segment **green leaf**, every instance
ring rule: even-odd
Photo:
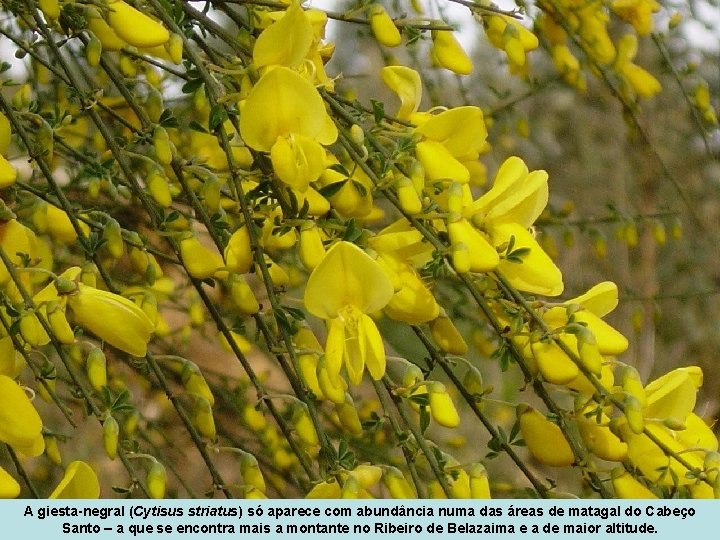
[[[189,123],[188,127],[193,130],[196,131],[204,133],[208,133],[208,130],[206,129],[200,124],[196,121],[194,120]]]
[[[228,119],[228,115],[227,111],[224,106],[220,104],[215,104],[212,108],[209,115],[209,127],[210,131],[215,131],[221,126],[224,121]]]
[[[323,197],[327,198],[331,197],[337,193],[346,183],[348,179],[342,181],[329,184],[320,188],[319,192]]]
[[[371,99],[372,108],[375,122],[376,124],[380,124],[382,120],[383,120],[385,116],[384,103],[373,99]]]

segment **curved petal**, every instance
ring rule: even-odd
[[[515,287],[522,291],[549,296],[559,296],[564,289],[562,273],[552,260],[542,249],[530,232],[522,226],[515,223],[494,225],[490,230],[493,244],[497,246],[509,241],[514,236],[514,250],[525,248],[530,250],[521,256],[522,263],[515,262],[505,259],[501,259],[498,269]]]
[[[365,313],[375,312],[386,306],[394,293],[390,279],[380,265],[357,246],[349,242],[341,241],[331,247],[323,259],[309,277],[304,296],[305,305],[309,312],[324,319],[332,319],[338,316],[339,311],[346,306],[353,306]]]
[[[242,109],[240,121],[240,133],[246,144],[256,150],[269,152],[278,137],[287,136],[291,134],[300,134],[313,139],[322,134],[323,142],[334,142],[338,132],[333,132],[328,123],[328,116],[321,96],[310,82],[297,73],[286,67],[279,66],[266,73],[251,90]]]
[[[644,413],[646,418],[659,420],[672,419],[680,423],[684,423],[687,417],[695,409],[697,391],[699,387],[696,380],[686,368],[678,368],[654,380],[646,386],[646,392],[647,402]]]
[[[539,216],[547,205],[549,196],[547,171],[539,170],[530,173],[514,185],[512,190],[506,191],[501,198],[496,199],[495,204],[487,211],[486,222],[491,223],[504,223],[513,222],[529,228]]]
[[[620,354],[628,348],[629,344],[627,339],[618,331],[610,325],[589,311],[579,311],[574,314],[576,322],[585,323],[596,339],[598,348],[601,354],[613,356]]]
[[[474,153],[480,150],[484,144],[488,135],[482,111],[479,107],[471,106],[463,106],[450,109],[434,116],[415,130],[429,140],[442,143],[452,156],[459,157]]]
[[[616,284],[610,281],[605,281],[597,284],[591,288],[585,293],[567,301],[568,304],[580,304],[587,310],[599,317],[603,317],[614,310],[618,303],[618,289]]]
[[[93,469],[86,463],[82,461],[75,461],[68,465],[63,478],[54,491],[50,494],[49,499],[95,499],[99,497],[100,493],[100,486],[96,475]]]
[[[528,174],[528,169],[523,160],[515,156],[511,156],[504,161],[497,172],[491,189],[474,202],[467,210],[472,213],[479,212],[487,213],[488,209],[495,204],[500,199],[506,196],[516,184]]]
[[[426,179],[430,182],[443,181],[454,181],[462,183],[468,183],[470,176],[468,169],[458,161],[442,143],[435,141],[428,140],[417,143],[415,150],[417,159],[421,162],[426,174]]]
[[[368,316],[363,314],[358,321],[358,332],[361,342],[364,342],[365,358],[365,364],[369,373],[374,380],[378,380],[382,378],[385,373],[386,365],[386,358],[384,346],[381,336],[373,320]]]
[[[4,375],[0,375],[0,396],[2,396],[2,406],[0,406],[0,441],[4,442],[21,450],[35,448],[38,435],[41,439],[42,420],[23,389],[12,379]],[[40,455],[34,452],[29,453],[33,455]],[[41,448],[39,453],[43,453]]]
[[[18,497],[21,491],[21,488],[17,481],[0,466],[0,499],[9,499]]]
[[[258,38],[253,51],[253,61],[257,68],[272,65],[281,65],[293,68],[298,67],[306,58],[312,45],[314,37],[313,27],[308,16],[299,4],[293,4],[287,10],[283,16],[264,30]]]
[[[408,119],[411,114],[417,111],[419,105],[422,97],[422,84],[420,76],[418,72],[410,68],[403,66],[385,66],[380,71],[381,77],[384,83],[397,95],[400,100],[401,104],[396,116],[400,119]]]

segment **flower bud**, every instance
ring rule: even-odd
[[[165,44],[165,48],[168,53],[173,64],[178,65],[182,63],[183,51],[183,41],[181,36],[174,33],[170,35],[169,40]]]
[[[92,35],[85,47],[85,57],[87,62],[89,66],[93,67],[97,67],[100,63],[102,52],[102,43],[96,36]]]
[[[106,357],[102,350],[97,347],[93,347],[88,355],[86,362],[86,372],[89,381],[94,390],[99,391],[104,387],[107,386],[107,374]]]
[[[433,47],[432,52],[439,65],[460,75],[465,75],[470,74],[473,70],[473,66],[472,62],[456,38],[453,31],[437,30],[433,30],[431,34],[432,35]]]
[[[397,499],[413,499],[418,497],[415,490],[411,483],[407,480],[400,470],[394,467],[388,466],[384,468],[382,480],[392,498]]]
[[[105,452],[109,459],[114,460],[117,455],[119,436],[119,427],[118,423],[114,417],[110,415],[108,415],[103,422],[102,426],[103,428],[103,443]]]
[[[363,433],[363,429],[357,411],[357,409],[351,396],[346,393],[344,403],[335,403],[335,410],[338,416],[340,423],[345,430],[353,436],[360,437]]]
[[[258,465],[257,459],[251,453],[243,452],[240,459],[240,467],[244,485],[247,486],[251,486],[261,492],[264,493],[266,489],[266,484],[262,473]]]
[[[103,238],[106,242],[105,244],[108,251],[113,258],[118,259],[122,257],[124,253],[124,242],[122,238],[122,230],[117,220],[108,217],[103,230]]]
[[[37,347],[45,345],[50,342],[50,338],[41,323],[36,314],[32,311],[24,311],[20,316],[19,330],[23,338],[29,345]]]
[[[230,238],[224,252],[225,263],[228,270],[240,274],[248,273],[254,262],[253,252],[251,248],[250,236],[247,224],[236,230]]]
[[[189,275],[193,278],[203,280],[211,277],[225,265],[222,258],[218,252],[203,245],[195,235],[187,233],[183,233],[188,235],[179,242],[179,249],[183,264]]]
[[[308,410],[305,404],[298,403],[294,408],[293,416],[291,420],[296,432],[302,441],[307,445],[311,447],[315,447],[319,445],[319,441],[317,433],[313,424]]]
[[[319,229],[314,222],[307,222],[302,225],[300,233],[299,250],[300,259],[303,265],[307,270],[312,271],[318,265],[325,255],[326,251],[321,238]]]
[[[242,315],[249,316],[258,312],[260,308],[259,304],[250,286],[242,275],[234,274],[230,276],[230,297],[234,306],[240,311]]]
[[[214,403],[214,396],[205,379],[197,365],[188,361],[183,366],[181,374],[181,379],[186,392],[197,397],[200,397],[204,399],[212,406]]]
[[[640,378],[638,371],[634,367],[625,365],[620,376],[620,383],[623,391],[632,396],[639,402],[641,408],[645,406],[647,401],[645,389]]]
[[[491,496],[487,471],[483,465],[479,463],[473,463],[470,467],[469,477],[470,475],[470,486],[471,498],[476,499],[490,499]]]
[[[549,420],[537,410],[525,404],[521,404],[516,407],[521,433],[530,454],[542,464],[557,467],[571,466],[575,461],[575,456],[560,427]]]
[[[433,382],[428,385],[429,397],[429,406],[431,415],[436,422],[444,427],[453,428],[458,426],[460,422],[460,418],[452,400],[445,387],[441,382]]]
[[[167,475],[165,467],[159,462],[155,461],[149,470],[146,477],[146,483],[149,496],[153,499],[160,499],[164,498],[165,494]]]
[[[463,355],[467,353],[468,347],[462,336],[451,320],[444,313],[429,323],[432,337],[438,345],[440,349],[450,354]]]
[[[75,340],[74,333],[67,320],[65,312],[56,301],[47,306],[48,314],[48,322],[53,334],[58,341],[63,344],[72,344]]]
[[[148,191],[157,204],[164,208],[170,207],[172,203],[172,197],[167,179],[163,173],[159,168],[154,168],[149,174],[146,182]]]
[[[463,378],[463,386],[467,392],[473,395],[482,395],[484,388],[482,375],[478,369],[474,366],[469,366]]]
[[[57,437],[48,435],[44,437],[45,441],[45,453],[48,458],[54,465],[59,466],[62,464],[62,459],[58,444]]]
[[[638,435],[643,433],[644,429],[644,420],[641,403],[634,395],[627,395],[624,401],[624,412],[629,426],[632,432]]]
[[[243,407],[241,415],[244,422],[250,429],[256,432],[263,431],[268,425],[268,423],[262,412],[248,404]]]
[[[375,4],[370,7],[370,24],[373,34],[380,44],[390,47],[396,47],[402,43],[402,37],[398,29],[389,15],[383,6],[378,4]]]
[[[192,413],[193,424],[201,435],[211,440],[216,439],[216,428],[211,405],[204,397],[196,396],[195,404]]]
[[[173,148],[166,130],[163,126],[157,125],[153,131],[152,137],[153,145],[156,157],[159,163],[163,165],[170,165],[173,158]]]

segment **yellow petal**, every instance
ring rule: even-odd
[[[441,30],[432,32],[433,48],[434,55],[440,65],[458,74],[463,75],[470,74],[473,70],[473,66],[472,62],[456,38],[453,31],[447,31]]]
[[[38,437],[42,438],[41,433],[43,422],[23,389],[12,379],[4,375],[0,375],[0,394],[2,398],[2,406],[0,406],[0,441],[4,442],[23,451],[27,449],[28,455],[35,456],[41,454],[43,449],[36,453],[31,451],[36,448],[36,441]]]
[[[6,188],[14,184],[17,178],[17,171],[9,162],[4,156],[0,155],[0,189]]]
[[[63,478],[53,492],[49,495],[48,499],[94,499],[99,498],[100,492],[100,486],[96,475],[93,469],[86,463],[82,461],[74,461],[68,465]]]
[[[447,226],[451,244],[453,246],[457,246],[463,244],[468,248],[469,254],[470,271],[477,272],[487,272],[493,270],[498,266],[500,259],[496,250],[483,233],[474,228],[464,217],[456,221],[451,221]]]
[[[18,497],[20,493],[21,488],[17,481],[0,466],[0,499],[9,499]]]
[[[539,341],[531,344],[531,349],[536,361],[539,370],[545,380],[554,384],[566,384],[576,379],[579,373],[579,368],[553,340],[547,342]],[[576,349],[576,341],[574,336],[567,335],[562,337],[567,345]]]
[[[486,223],[502,223],[513,222],[528,227],[532,225],[547,205],[549,194],[547,182],[548,174],[542,170],[534,171],[523,177],[513,185],[511,190],[506,191],[502,196],[496,199],[492,207],[488,209],[485,219]]]
[[[581,436],[586,445],[589,450],[602,459],[610,461],[623,461],[627,455],[627,444],[618,437],[610,430],[609,425],[610,419],[603,413],[601,413],[599,420],[595,414],[595,405],[589,404],[584,408],[577,412],[576,418]]]
[[[430,140],[442,143],[452,156],[457,157],[465,156],[478,151],[484,144],[487,138],[487,131],[484,121],[482,110],[474,106],[464,106],[450,109],[434,116],[417,128],[416,132]]]
[[[275,171],[280,180],[302,193],[308,189],[309,183],[317,180],[325,168],[325,153],[321,145],[314,140],[301,135],[288,138],[284,137],[279,137],[271,149],[271,160]]]
[[[681,431],[677,432],[677,440],[687,448],[701,448],[706,451],[711,451],[716,452],[718,449],[718,440],[712,429],[701,417],[696,414],[691,412],[685,419],[685,423],[686,429]]]
[[[280,65],[295,68],[303,63],[309,52],[313,42],[313,28],[307,15],[299,4],[293,4],[287,10],[283,16],[264,30],[257,39],[253,52],[253,62],[257,68],[273,65]]]
[[[380,44],[390,47],[395,47],[401,44],[402,37],[398,29],[389,15],[383,6],[378,4],[373,4],[370,9],[370,24],[373,34]]]
[[[400,100],[401,104],[396,116],[401,119],[407,119],[411,113],[416,112],[420,103],[422,95],[422,84],[420,76],[416,70],[403,66],[385,66],[380,71],[383,82],[397,95]]]
[[[331,247],[324,258],[309,277],[304,296],[304,303],[310,313],[324,319],[335,319],[342,308],[346,306],[354,306],[364,313],[372,313],[385,307],[394,293],[390,280],[383,269],[361,249],[352,243],[341,241]]]
[[[444,181],[454,181],[462,183],[468,183],[470,176],[468,169],[458,161],[442,143],[435,141],[428,140],[417,143],[415,150],[417,158],[425,169],[426,177],[429,182]]]
[[[515,287],[522,291],[549,296],[558,296],[564,289],[562,273],[549,256],[545,253],[529,231],[521,225],[514,223],[494,225],[490,231],[493,243],[497,246],[509,241],[512,236],[515,240],[513,250],[527,248],[528,252],[520,256],[522,263],[515,262],[505,259],[501,259],[498,269]]]
[[[378,380],[382,378],[385,372],[386,364],[386,359],[384,345],[380,334],[373,320],[368,316],[363,314],[358,321],[358,332],[360,340],[364,342],[365,364],[369,373],[374,380]]]
[[[614,310],[618,303],[618,292],[617,285],[610,281],[604,281],[590,288],[586,293],[567,301],[568,304],[580,304],[588,311],[599,317],[603,317]]]
[[[531,455],[541,463],[550,466],[565,467],[574,463],[575,458],[571,448],[558,425],[549,420],[537,410],[525,405],[519,405],[517,410],[521,432],[527,448]]]
[[[109,2],[108,22],[110,26],[120,38],[137,47],[152,47],[163,44],[169,40],[170,34],[160,23],[122,1]]]
[[[644,413],[646,418],[660,420],[671,419],[682,424],[695,407],[697,392],[699,386],[697,378],[692,376],[687,368],[678,368],[662,376],[648,384],[645,389],[647,402]]]
[[[340,372],[342,365],[345,347],[345,326],[342,320],[336,318],[329,320],[328,332],[325,349],[325,358],[324,367],[333,381]]]
[[[627,339],[619,332],[607,323],[592,313],[584,310],[575,313],[575,321],[581,323],[585,323],[596,339],[598,348],[601,354],[605,355],[614,356],[622,353],[628,348],[629,344]]]
[[[79,284],[78,294],[68,296],[68,305],[71,309],[78,324],[113,346],[131,355],[140,357],[145,355],[147,351],[147,344],[154,330],[154,326],[146,314],[133,302],[116,294]]]
[[[247,145],[256,150],[269,152],[279,137],[298,134],[314,139],[323,144],[330,144],[336,140],[337,132],[333,124],[328,123],[329,118],[321,96],[309,81],[290,69],[280,66],[266,73],[251,90],[242,110],[240,122],[240,133]]]

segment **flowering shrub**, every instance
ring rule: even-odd
[[[698,366],[682,366],[646,383],[624,354],[629,344],[625,336],[603,319],[618,306],[618,286],[604,280],[578,296],[564,293],[563,273],[534,229],[549,203],[551,179],[545,170],[531,170],[520,156],[507,154],[487,186],[485,156],[491,151],[490,116],[482,105],[424,106],[424,70],[429,64],[463,77],[475,69],[458,31],[415,1],[405,5],[358,2],[347,12],[326,11],[294,2],[208,1],[202,10],[194,3],[163,0],[4,1],[3,46],[25,60],[31,75],[26,81],[5,79],[0,101],[0,321],[0,496],[98,497],[123,496],[330,497],[474,497],[508,496],[697,497],[720,496],[718,438],[694,405],[704,375]],[[507,60],[508,76],[530,81],[533,55],[545,55],[566,85],[581,93],[594,78],[608,86],[632,123],[639,101],[661,92],[661,82],[637,63],[638,44],[654,29],[655,0],[542,0],[525,10],[505,11],[490,3],[457,1]],[[329,19],[360,28],[385,50],[395,48],[429,56],[403,64],[391,58],[373,76],[395,98],[365,103],[351,96],[351,82],[327,63],[346,42],[334,43],[325,30]],[[705,85],[691,104],[707,126],[718,123]],[[489,365],[499,374],[503,390],[483,381]],[[188,475],[185,452],[195,465]]]

